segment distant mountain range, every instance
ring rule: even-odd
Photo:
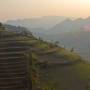
[[[70,19],[66,17],[57,17],[51,16],[53,17],[46,17],[30,19],[18,20],[12,21],[8,21],[5,23],[17,26],[20,26],[18,25],[26,27],[29,29],[33,32],[34,32],[37,37],[39,37],[39,36],[46,40],[50,40],[56,42],[54,41],[59,41],[60,43],[60,45],[62,45],[68,48],[72,48],[72,47],[79,53],[87,59],[87,58],[90,59],[90,19],[89,17],[85,19],[80,18],[76,19]]]
[[[33,32],[39,33],[43,32],[41,33],[45,32],[44,33],[46,32],[50,34],[54,34],[53,33],[55,34],[64,32],[81,31],[83,29],[89,29],[90,25],[90,18],[89,17],[85,19],[80,18],[73,20],[69,18],[65,17],[55,16],[43,16],[45,17],[37,18],[26,19],[20,20],[9,20],[5,23],[7,24],[17,26],[21,26],[26,27],[32,31]]]
[[[34,29],[36,30],[37,29],[35,28],[40,29],[46,30],[51,28],[58,23],[59,23],[66,19],[66,17],[56,16],[42,16],[44,17],[36,18],[27,19],[19,20],[9,20],[5,23],[12,25],[19,26],[17,25],[22,26],[35,30]],[[39,30],[37,30],[37,31],[38,31]]]
[[[68,32],[73,32],[85,30],[88,31],[90,28],[90,18],[82,19],[83,18],[79,18],[74,20],[68,19],[67,19],[57,24],[49,30],[51,35],[51,33],[54,34],[52,33],[56,34],[54,33]]]

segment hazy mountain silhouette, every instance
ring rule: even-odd
[[[66,19],[66,17],[56,16],[42,16],[44,17],[36,18],[27,19],[19,20],[9,20],[5,23],[12,25],[19,26],[17,25],[24,26],[30,28],[37,28],[48,29],[52,27],[58,23]]]
[[[66,32],[72,32],[75,31],[73,32],[77,31],[81,31],[85,29],[85,30],[88,29],[89,29],[90,25],[90,18],[82,19],[83,18],[79,18],[74,20],[68,19],[67,19],[57,24],[49,30],[50,35],[51,34],[55,33],[53,34],[57,33]]]

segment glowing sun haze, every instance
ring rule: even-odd
[[[90,16],[90,0],[0,0],[0,20],[14,19],[21,18],[28,18],[42,16],[61,16],[76,17],[86,17]]]

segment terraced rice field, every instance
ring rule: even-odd
[[[12,35],[12,33],[5,31],[7,32],[3,31],[0,31],[0,36],[1,34],[0,41],[0,90],[31,90],[31,85],[32,87],[31,82],[28,74],[29,72],[29,66],[31,63],[32,58],[30,57],[27,59],[26,55],[29,49],[29,44],[26,44],[27,40],[27,38],[24,38],[18,35]]]

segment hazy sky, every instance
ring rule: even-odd
[[[90,0],[0,0],[0,20],[12,19],[21,18],[30,18],[36,16],[49,16],[47,15],[52,16],[62,16],[77,17],[86,17],[90,16]]]

